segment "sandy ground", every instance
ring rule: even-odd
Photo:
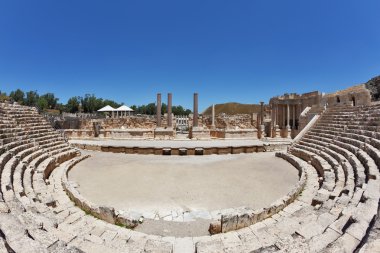
[[[78,183],[81,194],[94,203],[112,206],[116,209],[131,210],[142,213],[153,212],[162,215],[166,213],[205,210],[211,211],[235,207],[246,206],[257,208],[268,206],[275,200],[285,195],[298,181],[297,170],[284,160],[275,157],[273,153],[261,153],[230,155],[184,156],[130,155],[104,152],[84,152],[93,155],[88,159],[84,160],[73,168],[69,174],[69,179]],[[174,232],[176,236],[201,235],[207,233],[208,222],[195,223],[191,226],[185,222],[151,221],[137,227],[145,232],[162,235],[173,235]]]

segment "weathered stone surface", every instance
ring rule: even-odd
[[[196,252],[199,253],[219,253],[224,252],[224,246],[221,240],[219,239],[214,239],[216,240],[205,241],[196,243]]]
[[[360,249],[359,253],[380,253],[380,238],[369,243],[367,243]]]
[[[92,213],[93,215],[98,218],[113,224],[115,223],[115,217],[116,217],[114,208],[105,206],[100,206],[93,210]]]
[[[136,227],[139,223],[143,221],[143,218],[141,214],[136,212],[127,212],[119,211],[117,214],[115,223],[121,225],[125,226],[128,228],[132,228]]]
[[[148,239],[145,245],[144,252],[149,253],[172,253],[173,251],[173,247],[171,243],[167,242],[159,241]]]
[[[225,233],[231,231],[236,230],[237,226],[238,218],[238,214],[236,210],[231,210],[231,211],[221,215],[221,222],[222,232]]]
[[[220,220],[218,221],[213,221],[211,222],[208,230],[211,235],[221,233],[222,231],[221,221]]]
[[[176,253],[194,253],[195,251],[195,245],[192,239],[192,238],[187,237],[185,238],[177,238],[175,239],[173,252]]]

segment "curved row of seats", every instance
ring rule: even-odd
[[[334,171],[335,179],[328,179],[333,187],[324,187],[323,194],[317,196],[315,203],[321,204],[318,208],[327,213],[338,213],[342,219],[348,220],[344,225],[344,234],[335,241],[328,245],[328,248],[338,248],[344,245],[350,245],[349,251],[360,250],[371,252],[372,247],[380,242],[366,240],[378,216],[380,189],[380,176],[379,172],[380,158],[378,132],[380,124],[378,117],[380,110],[380,106],[368,106],[366,107],[342,107],[330,108],[325,112],[312,129],[308,131],[302,139],[291,147],[290,152],[308,162],[319,160],[313,167],[327,171]]]
[[[66,169],[85,158],[76,150],[71,148],[48,124],[33,108],[16,105],[0,104],[0,200],[0,252],[199,252],[331,252],[373,252],[374,247],[379,243],[375,233],[371,228],[376,221],[380,194],[379,155],[380,134],[378,134],[377,117],[380,113],[380,106],[339,108],[330,108],[322,115],[317,123],[300,141],[296,143],[286,152],[276,155],[286,160],[306,175],[306,185],[295,201],[276,214],[251,226],[234,231],[211,236],[179,238],[148,235],[111,224],[87,214],[70,200],[63,188],[62,183]]]

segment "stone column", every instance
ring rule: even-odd
[[[289,105],[288,103],[286,109],[287,107],[287,122],[286,125],[287,123],[286,127],[289,128],[290,128],[290,110]]]
[[[263,106],[264,102],[260,102],[260,124],[263,125],[264,121]]]
[[[161,127],[161,93],[158,93],[157,96],[156,114],[157,118],[157,127]]]
[[[278,105],[274,104],[274,126],[278,125],[277,124],[277,115],[278,111],[277,113]]]
[[[168,114],[167,118],[168,122],[167,123],[167,127],[172,127],[172,93],[168,93],[168,97],[167,112],[167,116]]]
[[[293,119],[292,126],[294,130],[295,128],[296,114],[296,105],[293,105]]]
[[[214,128],[215,128],[215,104],[213,104],[212,107],[212,123],[211,127]]]
[[[276,112],[275,110],[276,116],[276,126],[279,125],[279,121],[280,123],[279,118],[279,104],[276,104]]]
[[[193,127],[198,127],[198,93],[194,93],[193,111]]]
[[[282,117],[283,117],[282,122],[283,128],[287,127],[286,126],[286,120],[287,122],[286,115],[287,115],[286,112],[286,106],[284,105],[282,105],[283,109],[282,112],[283,110],[282,114],[283,112]]]

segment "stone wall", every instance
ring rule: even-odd
[[[322,101],[322,105],[326,104],[330,107],[331,106],[345,106],[349,105],[350,106],[355,105],[353,106],[364,105],[370,105],[371,103],[371,96],[370,91],[366,88],[365,84],[359,84],[361,85],[354,86],[344,90],[338,91],[334,93],[327,94],[323,97]]]
[[[257,123],[257,115],[255,114],[242,114],[230,115],[224,114],[220,114],[215,116],[215,128],[220,129],[256,129]],[[212,122],[212,116],[206,115],[208,116],[204,116],[204,123],[207,127],[211,128]]]
[[[136,214],[132,212],[126,212],[122,210],[116,212],[113,207],[97,205],[89,201],[82,196],[76,189],[74,183],[68,181],[68,173],[76,164],[90,156],[82,156],[81,158],[71,162],[65,167],[64,171],[64,175],[62,179],[62,184],[67,194],[72,201],[79,207],[87,213],[92,215],[97,218],[101,219],[112,224],[115,224],[129,228],[133,228],[143,221],[143,216],[136,216]]]
[[[219,232],[225,233],[231,231],[237,230],[254,224],[272,216],[276,214],[282,210],[290,204],[297,198],[304,188],[306,184],[306,175],[302,164],[298,163],[295,159],[285,153],[279,152],[275,155],[286,160],[290,163],[298,170],[299,180],[298,182],[287,195],[279,199],[274,202],[268,207],[255,210],[248,207],[244,207],[233,209],[221,210],[221,219],[217,221],[211,222],[209,232],[212,234],[221,233]]]

